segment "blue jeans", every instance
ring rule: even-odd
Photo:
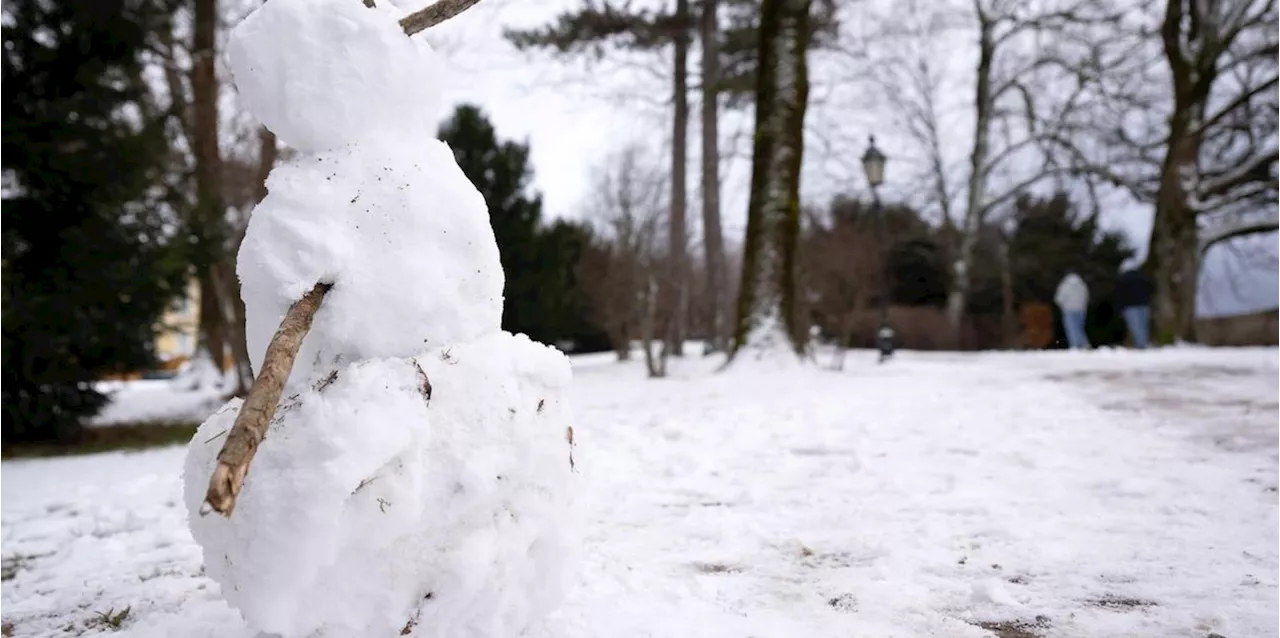
[[[1148,305],[1127,307],[1122,310],[1123,317],[1127,325],[1128,331],[1132,337],[1136,348],[1141,349],[1147,348],[1149,341],[1149,332],[1150,310]]]
[[[1086,315],[1085,311],[1063,311],[1062,316],[1063,327],[1066,335],[1069,348],[1076,349],[1082,349],[1090,347],[1085,328]]]

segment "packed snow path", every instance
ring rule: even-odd
[[[1277,397],[1276,349],[1216,350],[1186,348],[1155,352],[960,355],[903,353],[887,366],[875,366],[870,353],[853,353],[843,374],[810,367],[779,376],[746,367],[717,375],[706,360],[677,363],[671,380],[645,381],[640,363],[617,365],[604,356],[575,359],[576,455],[587,518],[579,587],[536,637],[837,636],[1265,636],[1277,634]],[[3,618],[13,636],[124,635],[252,638],[201,572],[200,555],[186,529],[179,476],[184,449],[3,463]]]

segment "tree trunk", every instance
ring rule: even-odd
[[[677,0],[676,17],[677,29],[674,35],[674,76],[673,87],[674,115],[672,149],[671,199],[669,223],[668,265],[669,275],[663,283],[664,299],[661,310],[665,320],[663,335],[664,347],[670,355],[683,356],[684,329],[688,287],[686,207],[687,203],[687,134],[689,111],[688,103],[687,66],[689,43],[688,25],[689,21],[688,0]]]
[[[1194,216],[1174,206],[1158,203],[1155,221],[1149,246],[1148,267],[1152,270],[1153,296],[1153,318],[1155,326],[1155,342],[1195,341],[1194,323],[1199,267],[1198,234]]]
[[[798,329],[795,308],[796,243],[799,232],[799,192],[803,147],[803,129],[808,93],[807,64],[809,0],[764,0],[761,11],[756,99],[756,117],[747,228],[744,245],[742,275],[732,357],[748,347],[760,350],[788,348],[800,356],[806,350],[807,332]]]
[[[701,27],[702,52],[701,67],[702,80],[701,139],[702,164],[701,172],[703,236],[705,262],[707,317],[710,323],[712,350],[726,351],[729,300],[719,202],[718,98],[720,75],[719,26],[717,18],[717,0],[704,0]]]
[[[226,219],[222,193],[222,172],[218,131],[218,86],[215,64],[216,60],[217,0],[195,0],[194,11],[191,82],[192,92],[192,134],[197,200],[191,220],[195,242],[193,263],[200,288],[200,338],[218,369],[225,370],[227,350],[229,317],[226,311],[226,291],[219,283],[220,262],[227,257]]]
[[[644,298],[645,304],[641,338],[645,357],[645,363],[650,378],[665,378],[667,350],[664,346],[656,356],[654,352],[654,344],[657,328],[659,292],[659,286],[652,276],[649,276]]]
[[[991,78],[995,47],[992,22],[980,10],[980,55],[976,77],[975,106],[975,130],[970,165],[965,216],[959,232],[958,245],[952,266],[952,286],[947,299],[946,316],[954,335],[960,335],[966,308],[971,281],[971,267],[974,251],[985,213],[986,170],[990,152],[990,134],[992,114]]]
[[[1001,237],[1000,260],[1002,303],[1002,341],[1005,348],[1014,348],[1017,337],[1017,321],[1015,311],[1013,280],[1010,261],[1008,237]]]
[[[1170,67],[1174,101],[1166,153],[1162,167],[1156,199],[1156,210],[1148,252],[1147,266],[1153,281],[1153,316],[1156,342],[1195,341],[1195,306],[1200,263],[1197,211],[1192,207],[1187,183],[1190,176],[1199,176],[1198,162],[1203,141],[1200,125],[1204,120],[1211,88],[1216,78],[1215,67],[1198,68],[1199,56],[1192,56],[1190,50],[1197,40],[1204,47],[1204,34],[1196,33],[1207,26],[1199,23],[1200,11],[1193,9],[1184,17],[1184,5],[1181,1],[1169,0],[1161,32],[1165,55]]]
[[[1199,136],[1187,134],[1191,123],[1199,120],[1192,114],[1203,109],[1193,104],[1176,110],[1171,122],[1170,142],[1161,175],[1156,204],[1156,210],[1148,252],[1148,263],[1153,285],[1153,314],[1156,342],[1195,341],[1195,309],[1200,261],[1199,238],[1196,214],[1190,203],[1184,175],[1194,174],[1201,143]]]

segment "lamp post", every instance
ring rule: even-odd
[[[880,256],[880,289],[878,297],[880,316],[880,323],[877,336],[880,355],[879,362],[882,363],[892,356],[894,348],[894,332],[889,324],[888,309],[889,294],[885,220],[877,188],[883,183],[886,158],[876,147],[873,134],[869,139],[869,146],[861,159],[864,171],[873,196],[873,214],[876,218],[878,241]]]

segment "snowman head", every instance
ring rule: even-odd
[[[311,153],[337,148],[376,135],[389,134],[400,138],[417,133],[433,134],[440,111],[441,82],[438,62],[424,41],[409,38],[398,24],[398,12],[384,0],[372,9],[359,0],[269,0],[232,30],[227,53],[239,95],[250,112],[285,143],[301,151]]]

